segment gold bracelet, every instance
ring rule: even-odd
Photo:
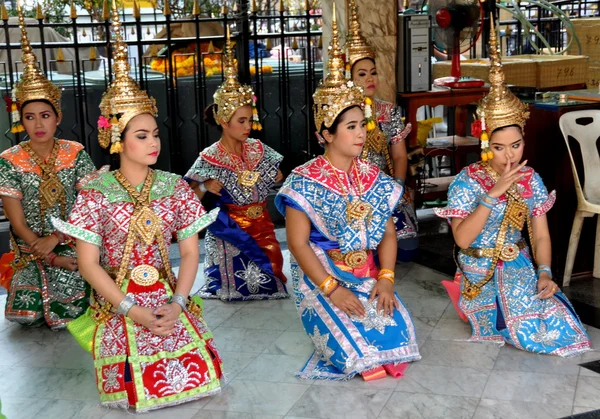
[[[379,272],[379,276],[386,275],[390,275],[395,276],[395,272],[393,270],[387,269],[381,269]]]
[[[386,279],[390,281],[393,284],[395,284],[395,279],[394,277],[386,276],[379,276],[378,279],[378,281],[382,279]]]
[[[335,286],[336,286],[338,282],[333,276],[329,275],[328,275],[326,279],[319,285],[319,287],[326,295],[330,293]]]

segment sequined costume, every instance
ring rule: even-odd
[[[400,109],[396,107],[391,103],[382,101],[377,99],[375,102],[375,118],[377,121],[377,125],[375,129],[367,132],[367,139],[365,143],[361,157],[375,165],[386,174],[394,176],[393,163],[391,159],[389,147],[392,145],[404,140],[411,130],[410,125],[405,127],[401,118]],[[397,233],[397,239],[400,240],[418,237],[418,225],[415,210],[404,194],[393,214],[393,218]]]
[[[386,224],[403,192],[401,187],[374,166],[356,158],[357,170],[349,175],[344,171],[333,168],[324,157],[320,156],[293,170],[276,197],[276,206],[283,215],[287,206],[304,212],[311,222],[310,245],[327,272],[339,281],[341,285],[352,291],[363,305],[367,314],[364,318],[352,318],[335,306],[305,274],[292,256],[291,261],[294,296],[299,315],[306,332],[313,340],[315,351],[299,374],[300,378],[339,380],[345,380],[370,369],[390,363],[402,363],[420,359],[414,324],[406,308],[398,296],[399,310],[395,309],[392,317],[386,317],[376,311],[377,298],[372,302],[368,302],[371,290],[375,287],[378,270],[372,255],[382,240]],[[361,199],[372,206],[373,212],[369,220],[356,223],[348,223],[346,215],[347,201],[333,170],[335,170],[346,192],[360,181],[363,191]]]
[[[217,203],[221,210],[216,222],[210,225],[205,237],[206,256],[204,273],[207,282],[198,293],[203,298],[219,298],[226,301],[239,300],[288,298],[285,285],[286,279],[282,272],[283,258],[279,244],[275,236],[274,226],[266,207],[266,199],[275,182],[279,165],[283,157],[278,153],[258,140],[249,138],[243,145],[243,159],[226,151],[219,141],[204,150],[186,175],[186,179],[200,183],[210,179],[216,179],[224,185]],[[254,172],[257,179],[252,186],[245,186],[240,179],[243,171]]]
[[[102,405],[117,407],[135,406],[136,413],[186,402],[220,392],[222,375],[221,360],[214,345],[212,335],[201,315],[187,310],[180,314],[173,333],[167,336],[156,335],[122,314],[110,311],[107,319],[98,321],[95,315],[106,302],[100,294],[94,292],[92,308],[78,321],[87,320],[92,326],[90,337],[98,388]],[[165,305],[175,290],[175,282],[167,258],[162,254],[160,240],[164,243],[163,249],[169,246],[173,237],[180,241],[196,234],[214,220],[214,213],[207,214],[196,196],[180,176],[155,170],[149,196],[151,210],[158,217],[161,229],[148,246],[137,238],[129,248],[128,241],[133,233],[129,230],[135,206],[131,196],[111,171],[85,185],[78,197],[68,223],[55,220],[55,224],[66,234],[101,248],[100,264],[114,279],[124,258],[129,258],[129,269],[121,287],[122,293],[133,293],[138,306],[153,308]],[[143,284],[135,279],[134,268],[146,265],[153,267],[160,273],[155,283]]]
[[[53,171],[56,176],[47,176],[36,160],[41,161],[29,146],[29,142],[18,144],[0,154],[0,195],[20,200],[28,227],[40,237],[51,235],[55,230],[50,221],[51,217],[65,218],[75,203],[77,190],[87,175],[95,170],[93,163],[81,144],[75,142],[56,139],[53,151],[42,165],[55,163],[47,171]],[[64,328],[68,322],[82,314],[88,305],[89,288],[78,272],[71,272],[56,266],[51,266],[43,260],[35,258],[26,242],[15,234],[11,233],[11,248],[15,255],[16,268],[8,289],[9,293],[6,303],[5,315],[8,320],[27,325],[38,325],[45,322],[49,327],[56,329]],[[61,243],[53,251],[58,256],[77,257],[72,243]],[[51,181],[43,181],[47,178]]]
[[[489,282],[481,287],[481,293],[473,298],[460,297],[459,305],[472,326],[472,340],[511,344],[517,348],[532,352],[565,356],[575,356],[590,349],[590,341],[575,311],[562,291],[547,299],[532,299],[537,293],[537,277],[532,261],[531,249],[525,244],[522,232],[517,229],[504,227],[507,205],[506,193],[493,208],[484,228],[471,245],[472,248],[495,248],[498,239],[503,236],[503,251],[494,268],[492,258],[471,256],[462,251],[458,252],[459,273],[465,276],[471,284],[481,284],[486,278],[491,267],[494,273]],[[497,182],[483,163],[475,163],[462,170],[450,186],[447,207],[434,210],[437,215],[444,218],[467,218],[477,207],[481,199]],[[526,176],[518,185],[518,190],[526,205],[525,212],[529,212],[530,217],[540,217],[550,210],[555,201],[555,192],[549,194],[539,175],[527,166],[520,171]],[[460,284],[463,292],[468,285],[464,279]]]

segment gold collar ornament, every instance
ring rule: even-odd
[[[130,69],[128,58],[127,46],[123,41],[118,11],[115,0],[113,0],[112,5],[113,24],[112,26],[114,39],[113,46],[113,71],[114,79],[109,88],[103,95],[99,106],[101,113],[98,122],[98,140],[101,147],[106,148],[110,145],[110,153],[122,152],[121,135],[133,117],[143,114],[149,114],[157,118],[158,113],[155,99],[149,96],[146,91],[141,90],[133,78],[129,75]]]
[[[494,23],[492,14],[490,21],[490,38],[489,43],[490,69],[489,73],[490,89],[488,94],[481,99],[476,112],[480,119],[474,122],[471,131],[473,136],[480,136],[482,149],[481,158],[484,163],[493,158],[493,153],[489,146],[489,138],[496,129],[513,125],[517,125],[524,131],[525,124],[530,115],[527,104],[522,103],[510,90],[506,84],[501,61]]]
[[[320,143],[324,145],[324,140],[319,133],[324,128],[330,128],[338,116],[346,109],[354,106],[358,106],[364,110],[365,116],[372,116],[371,103],[370,99],[365,100],[362,88],[356,85],[351,81],[347,80],[344,73],[345,65],[339,43],[339,32],[336,19],[335,3],[333,3],[332,36],[328,50],[329,57],[328,66],[328,74],[321,82],[313,95],[313,99],[314,103],[313,107],[315,124],[317,131],[317,137]]]
[[[350,0],[348,6],[350,13],[350,26],[346,41],[347,63],[348,78],[351,79],[351,68],[359,61],[363,59],[371,59],[374,61],[376,57],[375,49],[370,45],[362,34],[360,24],[358,18],[358,9],[355,0]]]
[[[37,59],[30,44],[27,34],[23,11],[18,0],[17,7],[19,25],[21,32],[21,42],[22,56],[21,60],[24,66],[22,75],[20,79],[15,85],[11,95],[10,107],[12,122],[11,132],[16,133],[23,132],[24,128],[21,123],[19,110],[26,102],[43,100],[48,101],[52,106],[59,117],[62,115],[60,104],[61,98],[61,89],[48,80],[37,65]]]
[[[227,28],[227,37],[223,53],[224,75],[225,80],[218,88],[213,96],[214,102],[217,108],[215,114],[215,118],[217,122],[229,122],[236,110],[243,106],[252,105],[252,129],[260,131],[262,128],[256,106],[256,98],[251,86],[241,84],[238,79],[237,62],[234,55],[231,43],[229,28]]]

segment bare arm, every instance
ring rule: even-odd
[[[5,196],[2,196],[2,202],[4,211],[9,220],[11,227],[15,234],[26,242],[30,247],[40,237],[32,231],[27,224],[23,209],[21,200]]]
[[[199,186],[200,186],[198,182],[193,181],[189,184],[191,188],[198,197],[200,199],[202,199],[205,194],[206,193],[201,191]]]
[[[79,239],[76,240],[77,259],[80,272],[84,279],[102,296],[115,307],[118,307],[125,295],[119,288],[114,281],[103,268],[99,265],[100,257],[100,249],[96,246]]]
[[[314,252],[309,243],[311,223],[308,217],[302,212],[288,206],[286,209],[286,231],[289,249],[296,259],[302,270],[316,286],[320,286],[328,278],[328,274]],[[349,315],[357,315],[361,317],[366,314],[363,306],[353,292],[344,287],[340,286],[333,292],[329,296],[334,305]]]
[[[378,247],[378,253],[381,269],[388,269],[394,271],[396,263],[397,249],[397,240],[395,227],[391,218],[387,222],[383,238]]]
[[[180,294],[187,298],[193,286],[198,269],[199,261],[198,235],[194,234],[188,238],[179,242],[179,248],[181,256],[181,260],[175,293]]]
[[[324,282],[328,275],[324,268],[309,244],[311,223],[308,217],[302,212],[288,206],[286,209],[286,231],[289,250],[295,257],[302,270],[310,279],[314,284],[318,286]]]
[[[408,163],[408,157],[405,140],[402,141],[390,146],[390,150],[393,163],[394,171],[394,176],[406,180],[407,171]]]
[[[482,231],[492,210],[482,205],[478,205],[475,211],[466,218],[464,219],[456,218],[452,218],[451,226],[455,242],[462,249],[467,249]]]
[[[535,260],[538,265],[547,265],[549,268],[551,264],[551,242],[546,214],[532,219],[532,224],[533,236],[532,240],[535,251]],[[551,277],[549,273],[540,270],[538,280],[538,293],[542,293],[539,298],[543,299],[550,298],[558,291],[558,287]]]

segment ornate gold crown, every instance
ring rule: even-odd
[[[329,55],[328,68],[329,73],[326,77],[320,84],[313,95],[314,107],[313,105],[315,124],[318,132],[324,127],[329,128],[341,112],[350,107],[355,106],[363,106],[364,102],[363,90],[344,77],[345,65],[339,45],[339,34],[335,12],[335,3],[333,3],[332,36],[328,50]]]
[[[357,62],[363,59],[368,58],[375,60],[376,55],[373,47],[371,47],[362,34],[360,24],[358,20],[358,8],[354,0],[349,0],[350,21],[350,25],[346,41],[347,60],[350,68]]]
[[[251,86],[239,84],[237,66],[231,43],[229,28],[227,28],[227,38],[223,52],[224,76],[225,80],[218,88],[213,96],[214,101],[217,107],[215,114],[215,118],[218,124],[220,121],[229,122],[231,118],[237,109],[243,106],[252,105],[253,119],[252,129],[259,130],[262,128],[260,124],[255,104],[254,92]]]
[[[482,158],[485,162],[494,156],[489,147],[489,137],[496,129],[512,125],[518,125],[523,131],[530,114],[527,105],[521,102],[510,90],[506,84],[501,62],[494,23],[492,15],[490,23],[491,24],[490,33],[489,48],[490,58],[490,71],[489,75],[490,87],[489,93],[481,99],[477,109],[477,114],[481,121],[482,136]]]
[[[38,100],[46,100],[51,104],[59,116],[62,114],[60,105],[61,95],[61,91],[58,87],[48,80],[37,65],[37,59],[30,44],[27,34],[24,17],[20,2],[17,5],[19,24],[21,31],[22,62],[24,67],[22,76],[15,86],[13,94],[13,98],[21,107],[27,102]],[[13,132],[19,132],[23,131],[17,106],[15,106],[12,113],[13,119]]]
[[[114,41],[113,46],[113,56],[114,60],[113,67],[114,80],[107,91],[103,95],[100,104],[101,115],[98,122],[98,139],[101,147],[106,148],[111,144],[110,153],[116,153],[122,151],[121,140],[121,134],[125,129],[128,123],[136,116],[148,113],[155,117],[158,113],[155,100],[139,87],[133,78],[129,76],[130,66],[128,60],[127,45],[122,41],[121,26],[115,0],[113,0],[112,5]]]

